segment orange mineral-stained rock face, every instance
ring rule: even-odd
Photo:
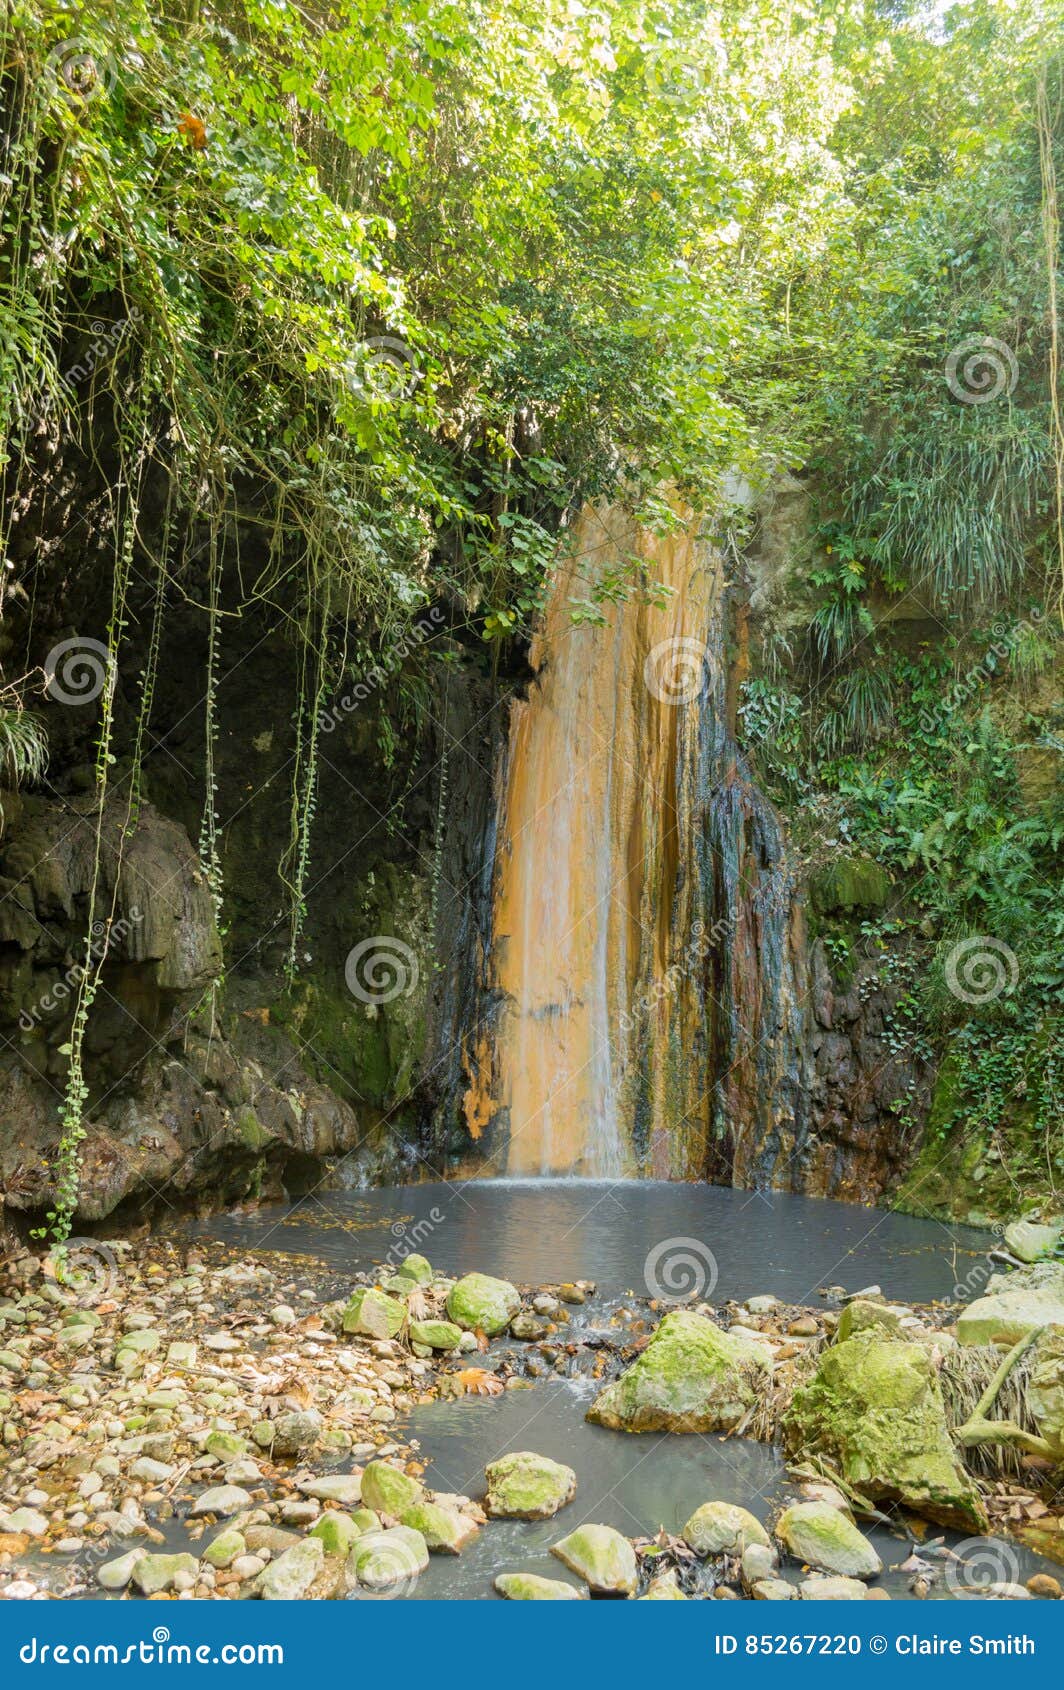
[[[709,1114],[706,1062],[697,1060],[706,1025],[698,970],[683,965],[698,902],[694,872],[700,726],[708,694],[724,697],[713,633],[721,592],[720,563],[691,517],[675,535],[654,537],[618,510],[588,507],[577,520],[571,548],[557,570],[532,658],[537,681],[513,710],[496,863],[493,982],[503,995],[493,1062],[481,1051],[465,1105],[466,1120],[480,1124],[505,1109],[509,1123],[508,1173],[612,1175],[635,1171],[631,1129],[637,1096],[643,1097],[651,1115],[642,1160],[648,1171],[677,1175],[699,1161]],[[638,559],[626,603],[604,604],[605,626],[573,623],[572,601]]]

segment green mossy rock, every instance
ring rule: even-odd
[[[560,1580],[554,1580],[530,1573],[499,1574],[494,1581],[494,1588],[502,1597],[512,1600],[565,1600],[582,1599],[582,1593],[572,1586]]]
[[[880,1335],[900,1335],[902,1318],[912,1313],[907,1307],[879,1303],[872,1300],[858,1298],[845,1306],[840,1315],[836,1335],[837,1341],[842,1342],[862,1331],[876,1329]]]
[[[412,1342],[421,1344],[430,1349],[446,1352],[455,1348],[461,1340],[462,1330],[455,1323],[439,1320],[412,1321],[410,1328],[410,1336]]]
[[[781,1544],[792,1557],[820,1571],[855,1578],[875,1578],[882,1570],[882,1561],[874,1548],[849,1517],[826,1503],[813,1501],[795,1504],[784,1511],[777,1523],[776,1534]]]
[[[424,1500],[424,1489],[420,1482],[384,1461],[375,1461],[366,1466],[362,1475],[362,1500],[364,1505],[376,1513],[398,1519],[408,1510]]]
[[[771,1541],[760,1521],[747,1510],[737,1505],[721,1501],[710,1501],[700,1507],[685,1524],[681,1534],[684,1540],[698,1556],[708,1556],[726,1553],[741,1555],[744,1549],[750,1545],[771,1546]]]
[[[1039,1224],[1021,1219],[1005,1227],[1004,1241],[1010,1253],[1024,1263],[1034,1263],[1049,1255],[1058,1247],[1064,1235],[1064,1227],[1060,1221],[1050,1224]]]
[[[147,1551],[142,1547],[138,1547],[101,1566],[96,1573],[97,1581],[102,1588],[108,1590],[124,1589],[130,1582],[134,1570],[138,1563],[145,1558]]]
[[[396,1338],[407,1318],[406,1304],[374,1288],[361,1288],[353,1294],[344,1311],[341,1328],[345,1333],[383,1339]]]
[[[518,1452],[501,1457],[486,1468],[488,1490],[485,1502],[486,1511],[491,1517],[534,1520],[550,1518],[571,1500],[576,1491],[576,1475],[570,1467],[530,1452]]]
[[[825,1351],[812,1381],[797,1392],[782,1424],[787,1451],[801,1458],[824,1456],[849,1484],[872,1501],[896,1501],[939,1524],[982,1533],[989,1528],[979,1492],[959,1463],[949,1432],[937,1374],[929,1348],[868,1330]]]
[[[474,1520],[457,1510],[424,1500],[403,1513],[401,1524],[420,1533],[430,1551],[459,1554],[466,1544],[478,1535],[479,1528]]]
[[[762,1342],[721,1331],[713,1322],[690,1311],[674,1311],[664,1317],[649,1345],[628,1370],[601,1392],[586,1415],[591,1422],[622,1431],[708,1432],[730,1430],[752,1405],[771,1364]]]
[[[507,1282],[482,1274],[471,1273],[458,1280],[452,1288],[447,1299],[447,1311],[452,1320],[465,1330],[474,1331],[480,1329],[488,1338],[503,1332],[520,1306],[520,1297],[515,1287]]]
[[[364,1533],[365,1528],[361,1528],[352,1516],[333,1510],[326,1510],[316,1522],[308,1535],[321,1541],[325,1554],[347,1556],[354,1544]],[[373,1516],[374,1526],[377,1519]]]
[[[1064,1328],[1049,1329],[1039,1340],[1035,1348],[1027,1392],[1027,1402],[1038,1428],[1039,1434],[1064,1457]]]
[[[297,1600],[307,1595],[316,1578],[322,1573],[324,1564],[324,1546],[319,1538],[309,1537],[287,1549],[268,1565],[261,1575],[259,1593],[264,1600]]]
[[[227,1569],[236,1558],[246,1553],[246,1542],[241,1532],[233,1528],[228,1528],[214,1538],[202,1555],[202,1560],[212,1567],[218,1569]]]
[[[208,1433],[203,1441],[203,1450],[226,1464],[242,1458],[248,1454],[249,1446],[246,1439],[237,1434],[215,1429]]]
[[[821,915],[848,915],[857,910],[871,910],[883,908],[889,899],[891,883],[887,872],[877,863],[864,858],[846,857],[832,861],[815,873],[810,884],[810,896],[814,910]]]
[[[611,1526],[589,1524],[580,1527],[551,1548],[551,1553],[585,1581],[593,1592],[607,1596],[628,1596],[635,1592],[637,1580],[636,1555],[629,1540]]]
[[[431,1282],[434,1274],[430,1263],[423,1255],[412,1253],[404,1258],[396,1270],[398,1275],[411,1280],[417,1285],[425,1285]]]
[[[366,1533],[353,1547],[347,1563],[348,1574],[367,1588],[381,1590],[404,1584],[412,1584],[429,1563],[428,1549],[420,1533],[408,1527],[397,1526],[388,1530]]]
[[[191,1575],[194,1579],[198,1573],[198,1563],[196,1557],[190,1553],[160,1554],[148,1553],[134,1564],[131,1575],[132,1582],[143,1595],[150,1596],[171,1590],[178,1575]]]

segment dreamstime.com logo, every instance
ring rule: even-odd
[[[960,1001],[970,1005],[983,1005],[1015,989],[1019,976],[1019,964],[1016,955],[1007,944],[993,936],[973,935],[958,942],[951,949],[945,962],[945,980],[950,993]]]
[[[284,1647],[277,1643],[182,1644],[172,1642],[169,1628],[160,1624],[154,1628],[151,1639],[120,1646],[114,1643],[98,1642],[72,1644],[41,1642],[34,1636],[19,1649],[19,1660],[25,1666],[94,1666],[158,1665],[167,1666],[210,1665],[271,1666],[284,1664]]]
[[[116,944],[121,944],[133,929],[140,924],[143,918],[139,909],[133,908],[128,915],[115,922],[100,920],[92,924],[87,962],[73,965],[60,980],[51,986],[31,1009],[23,1009],[20,1013],[18,1023],[23,1032],[31,1032],[38,1022],[57,1011]]]
[[[718,1263],[712,1251],[697,1238],[680,1237],[663,1240],[649,1252],[644,1263],[644,1278],[649,1294],[656,1299],[678,1303],[711,1298],[719,1276]]]
[[[344,383],[353,395],[366,402],[391,403],[411,398],[423,378],[412,349],[400,338],[393,335],[373,336],[365,342],[362,360],[358,366],[349,365],[344,375]]]
[[[995,1587],[1015,1585],[1021,1581],[1018,1557],[1007,1543],[997,1539],[973,1538],[962,1541],[953,1548],[953,1558],[946,1564],[945,1585],[956,1597],[983,1597],[995,1595]]]
[[[104,97],[112,91],[118,79],[118,61],[112,54],[101,52],[99,46],[85,37],[74,37],[57,44],[48,55],[44,67],[44,77],[48,88],[74,109],[83,107]]]
[[[401,996],[409,996],[417,987],[420,974],[418,960],[411,947],[393,935],[375,935],[360,942],[349,952],[345,964],[345,981],[352,995],[362,1003],[375,1007],[386,1005]]]
[[[115,667],[112,655],[103,643],[91,637],[77,635],[55,644],[44,661],[45,691],[50,698],[64,705],[81,706],[94,702],[114,681]]]
[[[711,674],[709,652],[705,643],[693,637],[677,635],[661,641],[652,648],[645,659],[643,674],[644,682],[651,695],[661,703],[671,707],[686,705],[700,697],[707,689]]]
[[[950,392],[959,402],[970,405],[979,405],[992,402],[1004,394],[1011,394],[1017,385],[1019,372],[1015,354],[1007,344],[993,337],[973,335],[962,340],[948,355],[945,366],[945,381]]]
[[[115,1252],[107,1244],[89,1238],[73,1237],[54,1247],[42,1263],[44,1276],[69,1306],[90,1307],[110,1297],[117,1283],[117,1266]]]

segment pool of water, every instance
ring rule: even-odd
[[[700,1295],[716,1301],[770,1292],[790,1303],[814,1302],[821,1287],[840,1286],[851,1292],[877,1282],[888,1297],[922,1302],[947,1297],[994,1242],[989,1232],[839,1202],[777,1192],[755,1193],[717,1186],[663,1182],[473,1180],[351,1192],[329,1191],[241,1216],[221,1215],[197,1223],[192,1230],[252,1249],[311,1254],[344,1275],[419,1251],[444,1272],[482,1271],[528,1285],[592,1278],[606,1294],[645,1293],[648,1287],[678,1294],[693,1288],[684,1281],[660,1283],[663,1273],[695,1274]]]

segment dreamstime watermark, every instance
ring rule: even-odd
[[[992,1594],[995,1586],[1018,1584],[1020,1580],[1019,1558],[1007,1543],[1000,1539],[970,1538],[955,1545],[945,1571],[945,1585],[956,1596],[983,1597]]]
[[[101,52],[98,45],[85,37],[72,37],[58,44],[51,50],[45,62],[43,74],[49,91],[59,94],[67,104],[73,107],[83,107],[112,92],[118,78],[118,61],[113,54]]]
[[[317,720],[318,731],[323,734],[332,733],[345,716],[353,712],[379,688],[383,686],[397,673],[403,662],[440,628],[445,619],[443,609],[434,605],[426,617],[420,618],[389,652],[385,664],[377,664],[360,678],[353,688],[327,710],[319,713]]]
[[[676,993],[685,979],[699,966],[712,951],[734,935],[736,924],[736,917],[730,914],[719,918],[707,929],[700,920],[692,923],[690,940],[682,959],[671,964],[618,1018],[618,1028],[624,1034],[630,1033],[662,1002]]]
[[[72,395],[96,372],[113,363],[121,344],[141,320],[142,313],[138,307],[133,307],[127,316],[110,323],[96,321],[91,324],[92,341],[76,360],[61,372],[58,379],[59,391],[49,391],[36,409],[35,418],[40,419],[47,417],[59,402],[61,397]]]
[[[344,384],[354,396],[367,402],[394,403],[412,397],[423,378],[413,351],[400,337],[392,335],[373,336],[363,343],[364,353],[360,366],[348,365],[344,375]]]
[[[945,980],[951,995],[968,1005],[983,1005],[1015,989],[1019,976],[1019,964],[1016,955],[1007,944],[991,935],[976,934],[959,941],[952,946],[945,963]]]
[[[420,976],[419,962],[412,948],[394,935],[374,935],[358,943],[348,954],[345,964],[345,981],[353,996],[366,1005],[377,1007],[385,1005],[402,996],[409,996],[417,987]]]
[[[76,635],[54,645],[44,660],[45,693],[59,703],[72,706],[82,706],[94,702],[114,680],[115,668],[113,656],[104,643],[91,637]]]
[[[394,1531],[371,1531],[363,1534],[356,1542],[353,1559],[362,1597],[390,1599],[410,1597],[415,1589],[422,1566],[416,1548]]]
[[[996,676],[999,666],[1011,658],[1016,649],[1027,635],[1040,628],[1046,619],[1043,611],[1035,609],[1025,618],[1010,628],[996,623],[991,630],[993,638],[981,660],[947,690],[942,700],[934,710],[923,710],[918,720],[920,729],[924,734],[938,731],[953,713],[967,702]]]
[[[952,1298],[958,1301],[970,1301],[983,1291],[991,1278],[999,1269],[989,1255],[976,1261],[966,1274],[953,1285]],[[998,1222],[992,1227],[999,1244],[1004,1232],[1004,1223]]]
[[[382,1265],[393,1271],[411,1255],[420,1251],[423,1244],[445,1220],[444,1212],[434,1206],[429,1214],[410,1224],[402,1220],[391,1223],[390,1231],[395,1241],[385,1257]]]
[[[671,707],[689,704],[702,695],[709,685],[711,673],[709,647],[695,637],[676,635],[657,643],[648,653],[644,663],[643,676],[647,689],[657,701]]]
[[[162,1625],[154,1627],[151,1639],[122,1645],[111,1642],[40,1643],[35,1635],[19,1649],[19,1660],[24,1665],[92,1666],[157,1665],[284,1665],[284,1649],[281,1644],[260,1642],[209,1644],[172,1643],[170,1630]]]
[[[945,366],[945,380],[950,393],[962,404],[977,405],[993,402],[1003,394],[1011,394],[1017,385],[1019,372],[1015,354],[1007,344],[993,337],[973,335],[965,338],[948,354]]]
[[[88,1308],[110,1297],[116,1286],[118,1277],[117,1263],[114,1250],[106,1244],[89,1238],[73,1237],[54,1247],[43,1261],[43,1276],[57,1290],[65,1303],[76,1307]]]
[[[31,1009],[24,1009],[19,1016],[18,1023],[23,1032],[31,1032],[40,1021],[55,1012],[76,992],[83,981],[108,954],[115,945],[122,943],[143,920],[142,912],[135,906],[127,915],[114,922],[99,919],[92,926],[86,960],[72,966],[44,995]]]
[[[659,1242],[647,1255],[644,1265],[644,1279],[648,1292],[653,1298],[678,1303],[710,1299],[716,1286],[719,1274],[718,1263],[712,1251],[698,1239],[687,1237],[675,1237]]]

